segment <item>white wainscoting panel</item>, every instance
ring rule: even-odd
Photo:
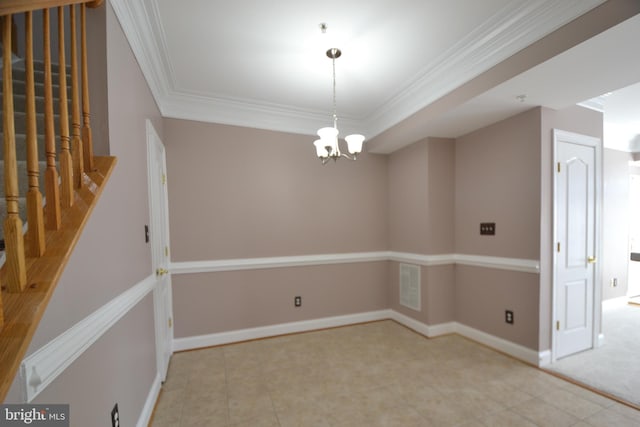
[[[120,319],[152,290],[156,282],[155,276],[150,275],[97,310],[24,359],[21,364],[20,373],[25,402],[30,402],[88,348],[94,343]]]

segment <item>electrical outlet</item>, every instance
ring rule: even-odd
[[[120,427],[120,420],[119,415],[118,404],[116,403],[111,412],[111,417],[112,427]]]
[[[301,307],[301,296],[295,296],[294,299],[294,306],[297,307]]]
[[[490,223],[488,222],[486,223],[481,223],[480,226],[480,234],[483,235],[495,235],[496,224],[493,222]]]
[[[505,313],[505,322],[509,324],[514,324],[514,314],[512,310],[506,310]]]

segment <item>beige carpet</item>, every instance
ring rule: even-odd
[[[603,309],[603,331],[605,338],[605,344],[601,347],[564,358],[551,365],[548,369],[615,396],[640,407],[640,306],[628,304]]]

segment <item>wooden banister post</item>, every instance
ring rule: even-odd
[[[86,29],[86,3],[80,5],[81,15],[81,62],[82,70],[83,120],[82,136],[84,160],[84,172],[92,172],[94,168],[93,159],[93,150],[92,135],[90,123],[89,82],[87,56]]]
[[[27,219],[28,227],[27,236],[29,255],[33,257],[40,257],[45,251],[45,237],[43,213],[43,201],[39,186],[39,172],[35,94],[33,54],[33,26],[32,11],[25,12],[25,29],[26,41],[25,45],[26,91],[26,114],[27,126],[26,131],[28,183],[29,187],[27,195]]]
[[[11,292],[18,292],[23,290],[26,285],[26,269],[23,234],[23,225],[19,215],[19,205],[18,200],[19,196],[18,185],[13,102],[12,50],[4,48],[3,53],[3,123],[4,145],[5,181],[5,195],[7,206],[7,216],[4,222],[4,232],[7,274],[7,289]],[[11,15],[5,15],[4,20],[2,42],[3,46],[12,46]]]
[[[56,158],[55,135],[53,102],[51,62],[50,31],[50,9],[43,9],[43,15],[44,83],[44,100],[45,118],[44,127],[46,159],[47,163],[45,174],[45,191],[47,203],[45,207],[46,227],[53,230],[59,230],[61,223],[59,181],[59,176],[56,167]]]
[[[83,184],[84,164],[83,166],[84,158],[82,141],[80,137],[81,131],[79,97],[80,99],[78,80],[77,51],[77,32],[76,5],[69,5],[70,11],[70,33],[71,53],[72,105],[72,133],[71,148],[73,167],[74,188],[81,188]]]
[[[74,201],[73,182],[73,169],[70,148],[69,124],[68,107],[65,45],[64,14],[64,7],[58,7],[58,29],[59,61],[59,86],[60,110],[59,114],[60,124],[60,138],[61,144],[60,161],[61,183],[61,203],[64,208],[72,207]]]

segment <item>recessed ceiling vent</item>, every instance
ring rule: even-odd
[[[407,264],[400,264],[400,304],[417,311],[421,310],[420,266]]]

